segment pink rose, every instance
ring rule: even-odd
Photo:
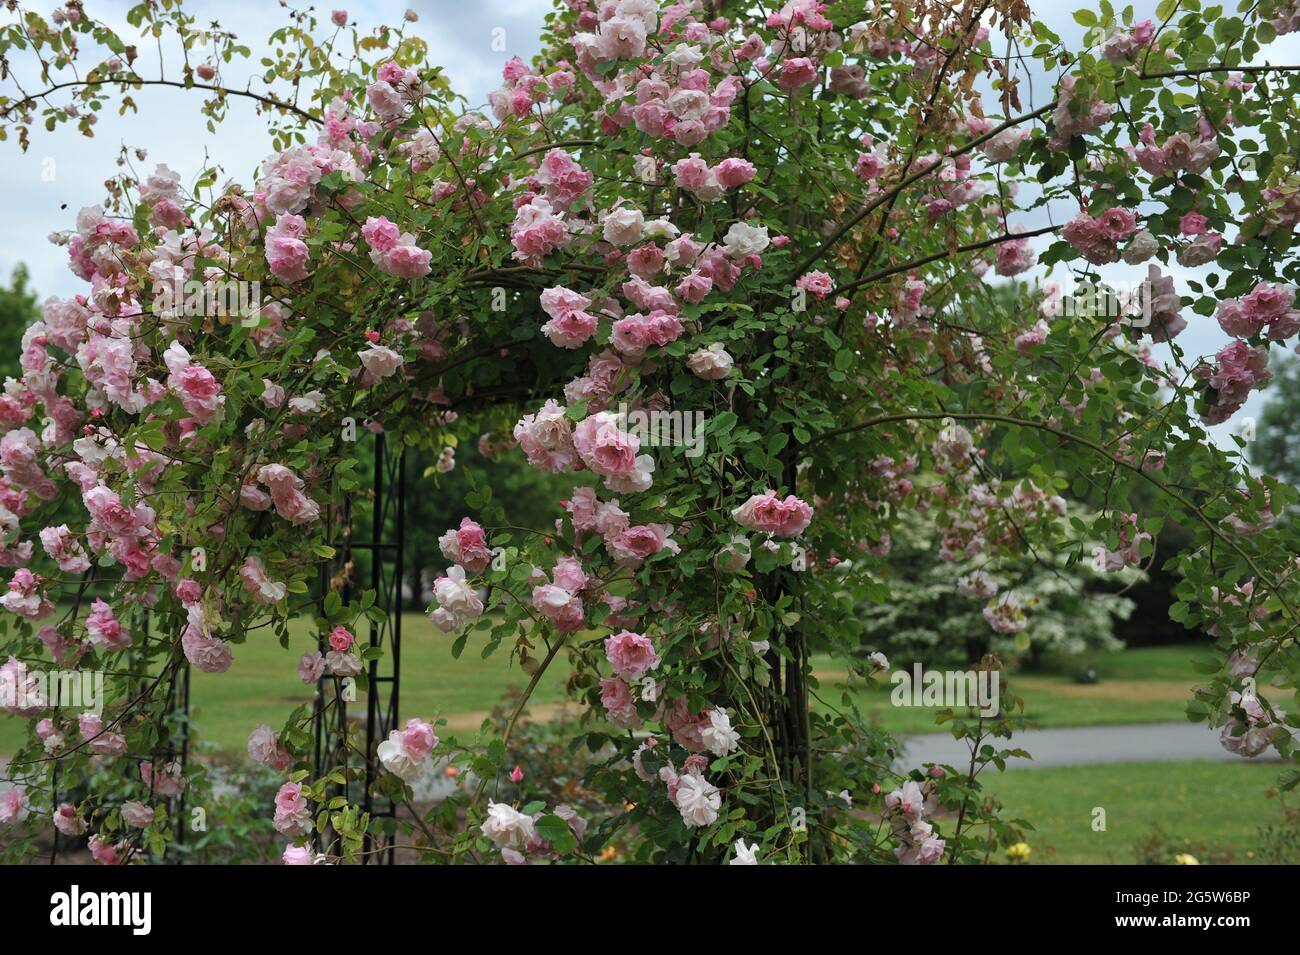
[[[604,643],[607,658],[614,670],[615,674],[627,680],[637,680],[660,663],[660,658],[655,649],[652,641],[646,636],[628,631],[623,631],[607,638]]]
[[[774,491],[770,490],[753,496],[740,506],[732,511],[732,518],[748,529],[785,537],[798,537],[811,522],[813,511],[809,505],[793,495],[788,495],[784,500],[778,499]]]

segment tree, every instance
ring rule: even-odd
[[[1291,485],[1300,484],[1300,427],[1296,426],[1300,418],[1300,363],[1292,358],[1279,363],[1269,394],[1269,398],[1260,415],[1253,441],[1247,442],[1252,463],[1264,472]]]
[[[995,576],[980,566],[983,561],[943,560],[938,557],[941,536],[926,515],[903,516],[892,539],[888,600],[863,605],[869,646],[881,648],[891,659],[922,663],[927,669],[976,664],[991,652],[1007,660],[1019,658],[1036,665],[1046,654],[1069,655],[1098,650],[1118,650],[1124,645],[1115,636],[1116,624],[1131,615],[1133,603],[1112,590],[1132,584],[1138,573],[1129,567],[1121,574],[1094,571],[1092,562],[1071,562],[1067,552],[1055,549],[1023,554],[1019,560],[999,561]],[[986,617],[985,610],[997,611],[1001,600],[1013,600],[1022,611],[1024,620],[998,631]]]
[[[1069,50],[1019,2],[971,5],[793,1],[770,13],[625,0],[558,5],[536,63],[509,62],[489,115],[463,111],[419,39],[387,26],[366,33],[292,9],[254,90],[222,79],[250,50],[220,28],[199,29],[179,5],[133,7],[126,22],[164,52],[156,74],[127,39],[74,5],[0,29],[0,56],[26,65],[7,74],[0,130],[25,148],[37,124],[94,132],[94,115],[149,83],[191,88],[215,125],[237,98],[257,104],[277,148],[251,187],[121,167],[104,206],[82,210],[64,242],[89,295],[48,303],[2,412],[7,540],[10,682],[35,685],[27,660],[113,672],[104,718],[74,722],[30,693],[11,708],[30,721],[29,741],[9,764],[21,780],[0,818],[86,831],[101,862],[166,851],[162,808],[187,787],[168,704],[187,667],[223,673],[244,641],[286,636],[290,617],[310,615],[327,651],[297,661],[308,683],[323,677],[325,720],[300,707],[279,727],[251,727],[250,754],[285,775],[272,818],[290,861],[357,859],[366,839],[392,835],[340,781],[361,779],[402,804],[434,751],[473,771],[480,783],[400,836],[435,861],[590,860],[614,831],[636,831],[636,861],[976,862],[1019,833],[979,796],[979,773],[1004,763],[1017,709],[951,726],[973,751],[968,765],[881,776],[894,747],[850,710],[814,705],[813,655],[853,656],[865,646],[861,602],[890,598],[882,542],[920,501],[933,508],[943,550],[999,568],[1035,547],[1118,570],[1148,560],[1167,520],[1193,528],[1170,616],[1215,631],[1217,666],[1188,707],[1235,752],[1294,754],[1292,735],[1253,676],[1265,662],[1288,690],[1300,679],[1294,528],[1275,520],[1298,493],[1209,441],[1203,425],[1228,420],[1267,378],[1267,346],[1300,330],[1290,284],[1300,273],[1292,248],[1300,185],[1284,158],[1300,151],[1300,67],[1247,65],[1288,21],[1271,2],[1237,15],[1171,6],[1160,24],[1089,12],[1086,49]],[[527,464],[571,487],[538,527],[513,526],[499,493],[480,483],[464,495],[473,520],[443,529],[432,619],[460,652],[474,633],[532,678],[499,735],[452,735],[423,713],[369,752],[344,705],[372,650],[357,648],[352,631],[378,612],[362,595],[312,594],[334,512],[363,486],[353,425],[382,431],[394,447],[458,448],[504,422]],[[586,780],[611,808],[591,825],[564,805],[497,802],[512,730],[541,674],[566,663],[588,715],[572,745],[615,754]],[[1149,268],[1140,312],[1067,314],[1048,296],[1031,313],[991,307],[986,276],[1057,265],[1089,278],[1120,258]],[[1058,80],[1051,103],[1024,110],[1012,66],[990,42],[985,14]],[[1176,339],[1188,311],[1215,318],[1234,342],[1213,356],[1151,360],[1149,344]],[[60,806],[57,788],[90,776],[91,754],[138,761],[139,780]],[[1020,231],[1019,212],[1057,198],[1084,209],[1067,223]],[[122,618],[141,603],[162,623],[159,639],[135,640]],[[1157,263],[1216,269],[1182,294]],[[82,603],[91,565],[115,575],[111,598]],[[1027,611],[1001,600],[986,615],[1009,631]],[[52,523],[68,500],[85,508],[76,522]],[[1040,193],[1017,206],[1015,186],[1034,182]],[[1071,515],[1064,496],[1101,502]]]
[[[28,288],[29,273],[25,265],[19,263],[12,271],[9,286],[0,288],[0,377],[20,377],[22,372],[18,362],[23,334],[28,327],[40,317],[36,293]]]

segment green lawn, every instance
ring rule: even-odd
[[[1205,679],[1190,665],[1193,659],[1209,655],[1206,645],[1179,646],[1135,649],[1092,657],[1088,662],[1100,679],[1094,684],[1077,683],[1071,676],[1049,673],[1013,673],[1001,688],[1003,696],[1008,692],[1025,699],[1024,714],[1040,727],[1056,727],[1182,721],[1192,688]],[[935,710],[918,707],[895,707],[889,699],[893,687],[886,676],[866,685],[859,679],[846,678],[844,667],[833,660],[814,658],[814,666],[822,675],[817,693],[823,707],[841,708],[845,692],[864,715],[895,734],[931,732],[939,730],[934,721]]]
[[[503,643],[486,660],[480,653],[487,640],[471,637],[458,660],[451,655],[453,637],[436,630],[424,614],[406,613],[403,617],[399,710],[402,717],[455,717],[453,730],[474,728],[512,686],[522,689],[529,680],[510,659],[509,646]],[[300,683],[295,672],[300,654],[316,648],[308,619],[294,622],[287,652],[275,640],[251,641],[235,649],[235,662],[226,674],[193,674],[191,697],[194,719],[201,725],[204,739],[225,748],[244,747],[249,731],[260,722],[279,727],[294,704],[311,699],[312,689]],[[544,675],[532,697],[533,704],[554,703],[563,699],[563,685],[568,675],[562,654]],[[362,694],[351,709],[364,713],[365,698]],[[369,639],[364,629],[357,634],[362,643]]]
[[[1200,681],[1189,661],[1206,653],[1204,645],[1137,649],[1098,657],[1090,662],[1101,678],[1097,684],[1079,684],[1066,676],[1037,673],[1013,675],[1010,690],[1026,699],[1026,715],[1043,727],[1181,721],[1190,688]],[[310,700],[312,691],[296,678],[297,657],[315,645],[307,619],[293,622],[289,650],[284,650],[265,630],[234,649],[234,665],[226,674],[192,674],[192,708],[203,740],[224,749],[242,749],[251,728],[264,722],[278,728],[295,704]],[[424,614],[404,614],[400,711],[403,716],[449,717],[453,731],[471,731],[512,686],[521,688],[528,680],[511,661],[506,644],[485,660],[481,655],[483,643],[472,638],[458,661],[451,656],[452,638],[435,630]],[[842,662],[819,656],[812,661],[820,677],[819,704],[839,707],[845,691],[865,714],[886,729],[898,734],[937,731],[933,710],[892,706],[889,681],[877,679],[871,686],[847,677]],[[568,667],[562,655],[544,676],[533,697],[535,718],[547,718],[562,699]],[[12,752],[22,738],[23,721],[0,718],[0,753]]]
[[[1278,764],[1191,762],[1115,764],[1023,770],[981,777],[986,791],[1005,803],[1005,819],[1027,819],[1036,827],[1024,840],[1033,848],[1029,863],[1132,864],[1138,861],[1139,844],[1157,844],[1156,858],[1171,863],[1175,853],[1190,852],[1201,864],[1256,861],[1263,846],[1259,828],[1281,822],[1279,801],[1264,794],[1277,781]],[[1105,808],[1106,831],[1092,830],[1094,808]]]
[[[243,750],[250,731],[261,722],[279,728],[295,705],[311,700],[314,688],[302,685],[295,672],[300,654],[316,648],[308,618],[292,621],[289,648],[284,650],[267,630],[234,648],[232,668],[224,674],[192,673],[191,694],[192,714],[203,741],[230,750]],[[529,680],[510,660],[509,645],[503,644],[486,660],[480,653],[486,641],[471,637],[458,661],[451,654],[453,638],[436,630],[423,613],[403,614],[402,671],[399,706],[401,717],[454,716],[452,729],[471,731],[512,686],[522,689]],[[544,675],[531,700],[540,705],[563,700],[563,685],[568,675],[562,654]],[[0,753],[12,752],[20,743],[26,722],[15,718],[0,718]],[[363,714],[365,698],[362,694],[351,708]],[[357,635],[364,643],[369,632],[364,629]]]

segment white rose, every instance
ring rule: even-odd
[[[651,183],[656,181],[657,177],[657,163],[653,156],[638,155],[634,161],[634,171],[638,179],[646,183]]]
[[[721,708],[715,708],[709,712],[709,725],[702,727],[700,733],[702,741],[708,750],[717,756],[724,756],[736,749],[740,738],[739,734],[731,725],[728,714]]]
[[[155,814],[153,809],[139,802],[129,801],[122,805],[121,814],[128,825],[138,829],[145,829],[154,822]]]
[[[743,258],[752,254],[761,254],[769,245],[769,239],[766,227],[759,226],[755,227],[743,222],[737,222],[730,227],[724,239],[724,249],[728,255],[734,259]]]
[[[658,27],[658,3],[654,0],[619,0],[613,14],[618,17],[629,17],[639,19],[645,26],[647,33],[654,33]]]
[[[736,840],[734,850],[735,854],[728,864],[731,865],[757,865],[758,863],[756,855],[759,845],[755,844],[748,846],[745,845],[743,838]]]
[[[534,826],[532,818],[505,804],[489,802],[487,818],[482,822],[481,831],[500,849],[525,849],[535,836]]]
[[[1137,264],[1149,259],[1159,251],[1159,243],[1149,230],[1143,229],[1134,235],[1122,254],[1123,259],[1128,265]]]
[[[700,120],[707,114],[711,104],[707,93],[699,90],[679,89],[669,96],[665,104],[670,113],[681,120]]]
[[[715,567],[727,573],[735,573],[745,567],[751,556],[751,548],[748,540],[742,535],[733,535],[730,542],[719,551],[715,558]]]
[[[325,657],[326,670],[332,675],[345,678],[355,676],[362,672],[364,665],[360,658],[348,652],[330,650]]]
[[[714,342],[705,349],[700,349],[691,354],[687,362],[688,369],[697,377],[708,380],[719,380],[728,376],[733,366],[733,359],[727,352],[722,344]]]
[[[459,616],[470,617],[479,617],[483,611],[483,606],[474,587],[467,582],[464,569],[458,565],[454,565],[447,569],[446,576],[437,579],[434,587],[435,597],[441,607]]]
[[[719,790],[701,776],[693,773],[686,773],[678,778],[675,801],[685,824],[690,827],[700,827],[709,825],[716,821],[721,805],[721,796]]]
[[[423,760],[416,760],[409,753],[402,742],[401,731],[393,730],[386,741],[381,742],[377,748],[377,754],[380,761],[386,769],[407,782],[413,781],[420,776]]]
[[[695,68],[703,59],[704,54],[699,48],[685,43],[678,43],[669,53],[666,58],[671,63],[679,69],[688,70]]]
[[[364,368],[373,376],[378,379],[387,378],[396,372],[402,365],[404,360],[400,354],[387,347],[374,345],[358,354]]]
[[[680,230],[666,218],[660,218],[644,222],[644,237],[649,239],[674,238],[680,234]]]
[[[644,225],[644,215],[639,209],[620,207],[609,212],[604,221],[603,236],[606,241],[616,246],[627,246],[638,242],[642,237]]]

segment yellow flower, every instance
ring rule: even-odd
[[[1006,851],[1008,856],[1012,862],[1017,863],[1026,861],[1032,853],[1031,847],[1026,842],[1019,842],[1009,847]]]
[[[601,862],[608,862],[617,858],[619,854],[618,850],[613,845],[609,845],[604,848],[597,859]]]
[[[1184,853],[1175,856],[1175,863],[1179,865],[1199,865],[1198,860],[1190,854]]]

